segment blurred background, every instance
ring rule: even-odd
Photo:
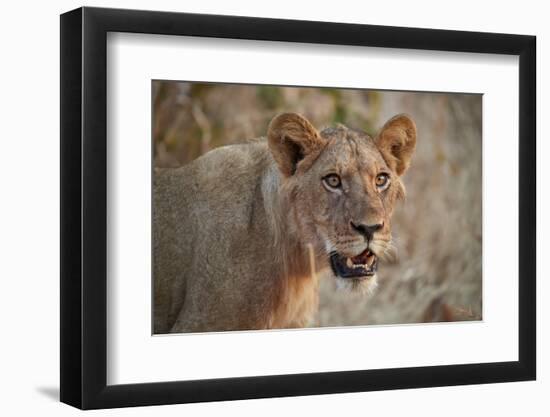
[[[270,120],[279,112],[297,112],[303,114],[319,129],[338,123],[363,130],[373,136],[387,119],[398,113],[409,113],[416,122],[418,131],[417,147],[411,167],[404,177],[408,197],[394,211],[392,231],[399,256],[393,261],[382,263],[379,272],[379,288],[371,298],[334,290],[336,284],[330,279],[321,283],[320,308],[313,326],[329,326],[481,320],[482,306],[482,96],[473,94],[426,93],[319,88],[279,87],[275,86],[195,83],[168,81],[152,81],[154,160],[155,167],[178,167],[219,146],[240,142],[265,135]]]

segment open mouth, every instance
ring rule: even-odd
[[[334,274],[342,278],[365,278],[376,274],[378,262],[378,257],[367,248],[365,251],[353,257],[345,257],[336,252],[331,252],[330,257],[331,264]]]

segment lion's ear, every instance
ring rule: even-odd
[[[298,163],[310,156],[317,153],[323,146],[325,141],[318,132],[307,119],[302,116],[295,113],[283,113],[273,118],[268,128],[268,142],[269,148],[281,172],[286,176],[290,176],[295,173]]]
[[[410,165],[410,161],[416,146],[416,138],[417,134],[415,122],[408,116],[403,114],[399,114],[390,119],[383,127],[376,138],[376,144],[390,168],[396,172],[399,176],[403,175]]]

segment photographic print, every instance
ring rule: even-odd
[[[525,381],[536,380],[536,36],[249,17],[83,7],[62,14],[60,30],[60,174],[60,401],[81,409],[91,409]],[[359,345],[368,354],[355,354]]]
[[[157,80],[152,82],[153,212],[153,334],[408,324],[415,323],[478,321],[482,319],[482,95],[474,94],[234,84]]]

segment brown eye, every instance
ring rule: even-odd
[[[323,178],[324,183],[331,188],[339,188],[341,185],[341,181],[340,177],[336,174],[329,174]]]
[[[384,173],[383,173],[376,175],[375,183],[378,188],[382,188],[386,187],[389,183],[389,175]]]

